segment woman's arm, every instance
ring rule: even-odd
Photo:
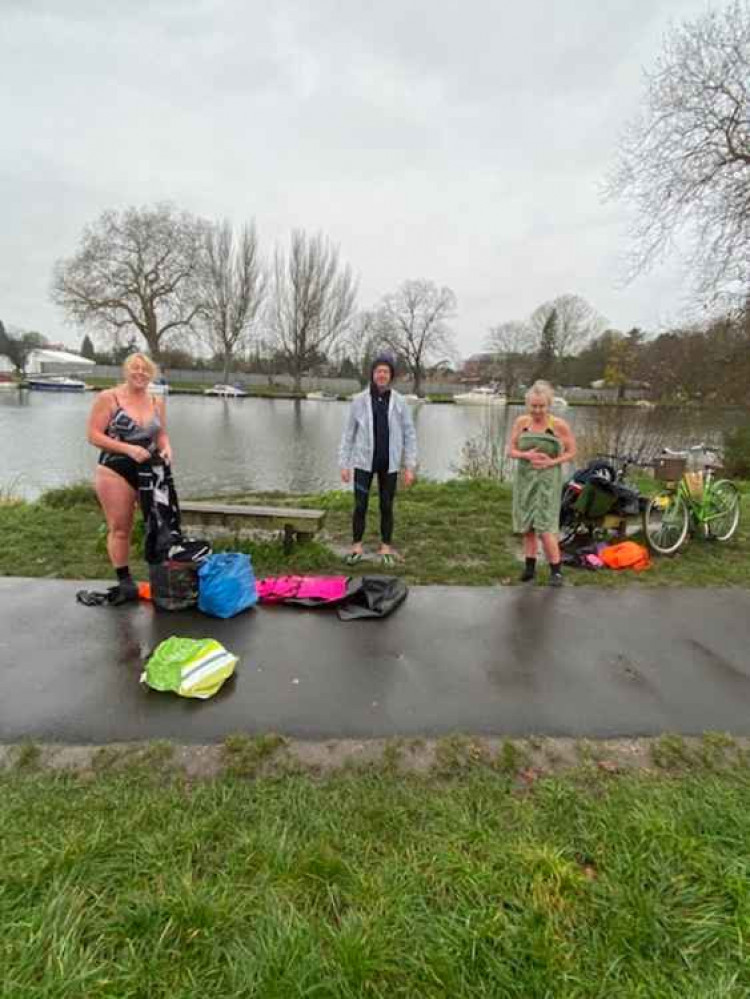
[[[164,398],[157,398],[155,401],[156,408],[160,423],[160,429],[157,435],[155,442],[157,448],[166,462],[171,464],[173,459],[173,455],[170,441],[167,430],[166,405]]]
[[[113,411],[113,393],[108,389],[99,394],[92,407],[87,426],[87,439],[90,444],[104,451],[125,455],[140,463],[150,458],[149,451],[137,445],[130,444],[108,436],[105,432]]]
[[[106,451],[131,456],[133,446],[109,436],[105,432],[113,411],[113,396],[111,390],[104,390],[97,396],[90,413],[87,426],[87,439],[89,443],[98,448]]]
[[[554,425],[555,431],[562,445],[562,452],[555,458],[550,459],[550,466],[564,464],[573,460],[576,455],[576,443],[574,435],[568,424],[563,419],[556,419]]]

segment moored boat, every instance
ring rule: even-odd
[[[28,388],[35,391],[58,392],[85,392],[88,387],[84,381],[67,376],[59,375],[29,375],[26,379],[26,384]]]

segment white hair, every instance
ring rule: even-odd
[[[526,405],[528,406],[533,396],[540,396],[544,398],[550,408],[553,404],[554,400],[554,391],[552,386],[549,382],[542,380],[536,380],[526,393],[525,398]]]

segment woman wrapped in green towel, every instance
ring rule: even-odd
[[[550,411],[554,396],[551,384],[537,380],[526,395],[527,412],[517,418],[512,429],[508,455],[516,461],[513,496],[513,532],[523,534],[525,565],[521,578],[523,582],[532,581],[535,575],[538,550],[537,536],[541,537],[542,545],[550,567],[550,586],[561,586],[563,581],[558,538],[560,507],[563,476],[561,466],[575,457],[576,447],[574,436],[568,424],[563,420],[552,416]]]

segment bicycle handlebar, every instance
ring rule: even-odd
[[[713,449],[707,447],[706,443],[690,446],[681,450],[674,450],[664,446],[661,452],[671,457],[680,457],[678,458],[686,457],[689,453],[694,452],[711,450]]]

